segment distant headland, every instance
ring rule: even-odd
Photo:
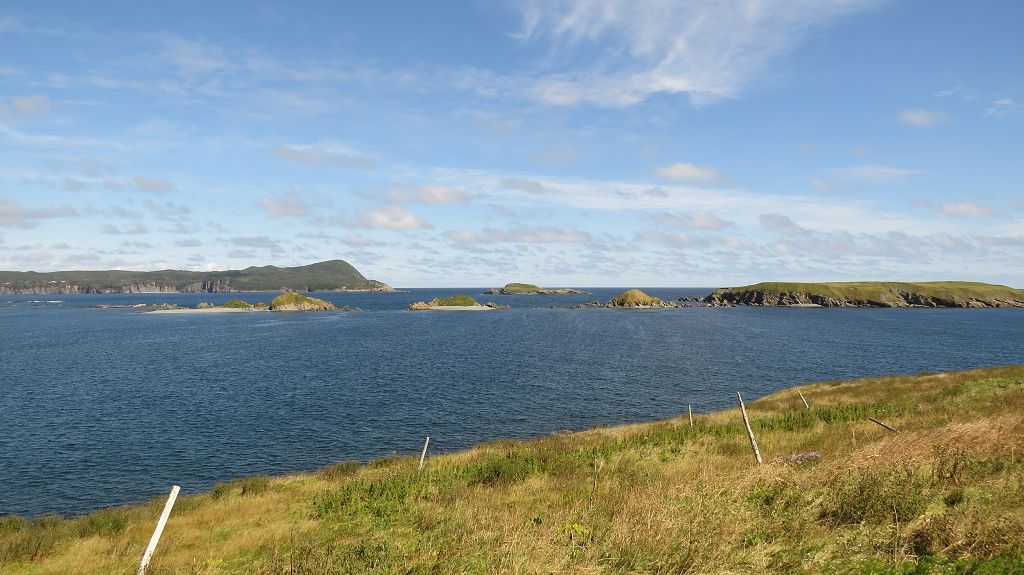
[[[588,295],[590,292],[569,288],[542,288],[534,284],[518,283],[508,283],[502,288],[492,288],[484,292],[484,295],[564,295],[577,294]]]
[[[1024,291],[1005,286],[976,282],[948,281],[911,283],[893,282],[853,282],[797,283],[768,282],[739,287],[717,289],[703,300],[710,306],[750,305],[759,306],[821,307],[938,307],[951,308],[1024,307]]]
[[[393,288],[382,282],[366,278],[350,264],[342,260],[330,260],[303,266],[291,267],[262,266],[235,270],[207,272],[168,270],[145,272],[117,270],[99,271],[62,271],[41,273],[33,272],[0,271],[0,294],[61,294],[203,292],[210,293],[233,292],[300,291],[359,291],[392,292]]]

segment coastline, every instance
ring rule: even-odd
[[[206,314],[229,313],[243,313],[266,312],[272,311],[270,309],[244,308],[235,308],[214,307],[210,308],[187,308],[163,310],[155,310],[143,312],[150,314]]]
[[[1004,459],[1024,446],[1024,417],[1014,407],[1024,401],[1024,366],[1014,365],[965,371],[823,382],[786,388],[746,403],[766,464],[754,464],[738,408],[698,413],[690,425],[684,408],[678,417],[516,440],[494,440],[455,452],[429,456],[424,471],[417,471],[418,446],[409,446],[407,453],[364,463],[342,462],[316,471],[243,478],[215,485],[205,493],[183,496],[171,516],[165,536],[175,543],[158,550],[157,559],[166,571],[187,569],[199,556],[207,573],[233,572],[239,565],[276,565],[282,556],[313,567],[360,556],[357,549],[376,549],[373,561],[391,571],[414,565],[453,571],[462,557],[474,556],[487,565],[515,551],[522,572],[549,565],[599,566],[614,549],[627,549],[656,563],[639,563],[636,570],[645,571],[672,560],[674,544],[692,542],[709,572],[734,572],[759,560],[777,567],[778,549],[818,548],[812,559],[795,552],[785,556],[813,572],[831,572],[892,556],[891,534],[878,533],[891,523],[892,509],[875,512],[848,490],[849,481],[880,481],[863,488],[896,502],[902,541],[920,541],[935,516],[954,521],[1002,521],[999,533],[1012,534],[1023,516],[1016,504],[996,497],[972,500],[976,515],[957,511],[948,493],[976,489],[974,475],[959,476],[955,486],[930,470],[946,465],[941,446],[955,438],[963,458],[1003,461],[985,485],[1009,485],[1024,469],[1024,458]],[[162,502],[159,494],[149,503],[115,506],[73,519],[49,519],[35,527],[0,532],[0,548],[7,536],[29,545],[39,536],[49,543],[15,566],[18,573],[58,572],[72,563],[86,572],[122,571],[137,561]],[[751,530],[772,530],[784,516],[811,527],[795,533],[778,532],[779,545],[747,544]],[[994,539],[979,535],[995,557],[1023,558],[1012,552],[1021,537]],[[934,533],[936,554],[943,555],[946,527]],[[443,554],[422,554],[416,542],[428,543]],[[896,558],[904,566],[920,555],[908,552]],[[868,420],[873,416],[900,431],[890,431]],[[796,394],[798,388],[811,406],[805,409]],[[5,524],[18,525],[18,518],[5,518]],[[635,533],[668,536],[635,538]],[[386,539],[388,547],[371,547]]]

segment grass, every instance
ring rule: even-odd
[[[223,307],[227,308],[242,309],[249,309],[255,307],[244,300],[236,299],[232,299],[223,304]]]
[[[478,306],[478,302],[471,296],[464,294],[458,294],[444,298],[435,298],[430,302],[429,306],[457,307]]]
[[[902,293],[918,294],[925,297],[958,302],[971,300],[990,301],[995,299],[1024,301],[1024,291],[1005,286],[975,282],[944,281],[946,282],[919,282],[913,283],[891,282],[851,282],[803,283],[766,282],[742,287],[732,288],[725,291],[739,294],[748,292],[759,291],[769,293],[803,293],[838,299],[879,303],[889,301],[895,301],[895,294]]]
[[[315,298],[308,297],[296,292],[286,292],[272,299],[270,306],[271,310],[283,309],[290,309],[290,306],[298,306],[299,308],[320,309],[328,309],[333,310],[334,306],[328,302]]]
[[[1024,572],[1024,365],[962,372],[820,383],[800,387],[812,408],[806,411],[794,390],[784,390],[747,404],[766,465],[755,466],[737,409],[697,415],[692,428],[685,418],[591,430],[524,441],[494,441],[463,452],[430,457],[424,472],[416,472],[416,456],[399,456],[364,464],[346,461],[311,474],[248,478],[216,486],[209,494],[180,498],[156,553],[151,574],[392,573],[712,573],[1007,574]],[[6,574],[133,573],[158,516],[162,500],[147,504],[102,510],[81,518],[0,518],[0,572]],[[782,462],[787,456],[817,450],[822,456],[795,463]],[[894,434],[867,420],[871,416],[902,430]]]
[[[643,306],[658,306],[664,303],[661,299],[647,294],[639,289],[631,289],[622,293],[611,301],[614,305],[626,307]]]
[[[511,294],[533,294],[541,291],[540,287],[534,284],[516,283],[510,283],[505,285],[502,291]]]

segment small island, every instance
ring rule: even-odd
[[[616,308],[628,308],[645,309],[668,308],[676,308],[680,305],[671,301],[665,301],[650,295],[638,289],[631,289],[622,293],[608,302],[605,307]]]
[[[323,300],[306,296],[299,293],[290,291],[275,297],[270,304],[259,302],[253,304],[240,299],[232,299],[219,306],[208,303],[200,303],[196,308],[181,307],[174,304],[162,304],[155,306],[97,306],[106,308],[115,307],[140,308],[151,313],[177,314],[243,313],[248,312],[289,312],[322,311],[359,311],[346,305],[339,309],[331,303]]]
[[[534,284],[518,283],[508,283],[502,288],[493,288],[486,291],[483,295],[569,295],[573,294],[588,295],[590,292],[568,288],[542,288]]]
[[[804,307],[902,307],[971,308],[1024,307],[1024,291],[1005,286],[978,282],[946,281],[940,282],[850,282],[804,283],[765,282],[747,286],[717,289],[703,300],[710,306],[723,307],[736,305]]]
[[[444,298],[435,298],[428,302],[421,301],[413,303],[408,306],[408,310],[419,311],[484,311],[498,309],[508,309],[508,306],[504,306],[494,303],[479,304],[473,297],[465,294],[458,294]]]

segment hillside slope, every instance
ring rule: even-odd
[[[117,270],[99,271],[21,272],[0,271],[0,293],[9,294],[178,292],[282,291],[287,290],[311,291],[352,290],[393,291],[386,284],[366,278],[350,264],[342,260],[330,260],[303,266],[291,267],[266,266],[215,272],[198,272],[174,270],[143,272]]]
[[[754,305],[777,306],[814,305],[832,307],[1024,307],[1024,291],[1005,286],[974,282],[951,281],[947,282],[849,282],[803,283],[765,282],[747,286],[718,289],[706,298],[705,302],[714,306],[729,305]]]
[[[272,479],[250,478],[216,486],[211,493],[179,500],[158,548],[152,573],[758,573],[1024,573],[1024,365],[945,374],[879,378],[801,386],[811,408],[806,410],[794,390],[784,390],[747,405],[766,464],[755,466],[738,409],[698,415],[692,428],[685,417],[660,422],[598,429],[525,441],[498,441],[463,452],[429,458],[424,472],[416,472],[416,456],[390,458],[366,465],[342,463],[319,472]],[[0,573],[133,573],[163,504],[159,499],[147,505],[106,509],[78,519],[0,520]],[[871,416],[901,431],[894,433],[868,420]]]

